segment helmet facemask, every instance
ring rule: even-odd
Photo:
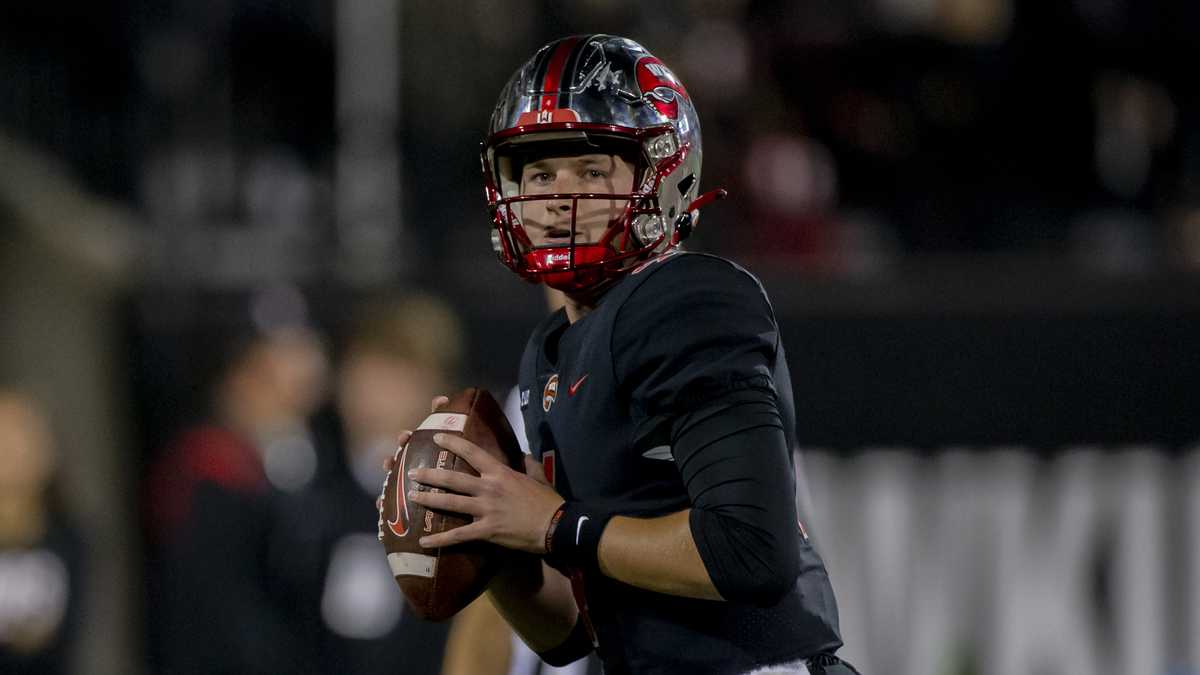
[[[659,193],[666,173],[676,165],[666,160],[682,153],[670,127],[642,131],[608,128],[600,132],[580,130],[577,123],[566,129],[494,139],[485,147],[483,160],[494,224],[493,246],[505,264],[525,278],[571,293],[597,292],[635,263],[676,244],[674,229],[661,208]],[[672,151],[656,161],[652,154],[666,150]],[[680,209],[671,205],[672,216]],[[570,191],[557,191],[564,184]]]

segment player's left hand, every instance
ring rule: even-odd
[[[427,548],[445,547],[473,540],[484,540],[512,549],[545,554],[545,534],[554,513],[564,500],[547,484],[510,468],[471,442],[451,434],[435,434],[434,442],[465,460],[481,474],[477,477],[454,471],[427,468],[410,470],[409,477],[420,484],[444,489],[450,492],[410,491],[408,497],[412,502],[431,508],[465,514],[475,517],[472,523],[442,533],[421,537],[420,544]]]

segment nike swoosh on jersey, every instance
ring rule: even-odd
[[[574,396],[579,388],[583,383],[589,376],[589,374],[585,374],[569,387],[568,392],[569,396]]]
[[[656,446],[642,453],[642,456],[651,459],[669,461],[673,461],[673,455],[670,446],[664,445]]]
[[[575,545],[578,546],[580,538],[581,532],[582,527],[584,522],[590,519],[588,516],[582,516],[578,519],[577,524],[575,541]]]

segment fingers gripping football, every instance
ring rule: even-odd
[[[413,433],[411,430],[405,430],[400,433],[397,438],[397,448],[401,448],[408,443]],[[391,472],[396,462],[395,457],[389,456],[384,459],[382,466],[385,471]]]
[[[434,469],[415,469],[409,473],[409,478],[419,484],[451,491],[458,494],[413,491],[407,496],[416,503],[432,508],[468,514],[474,517],[473,523],[444,532],[422,537],[419,544],[428,548],[446,547],[474,540],[485,540],[507,548],[537,553],[545,553],[544,541],[546,529],[553,514],[563,500],[551,487],[503,464],[466,439],[448,434],[437,434],[433,441],[471,464],[481,474],[477,477],[456,472]]]
[[[435,621],[448,618],[475,599],[507,559],[501,547],[477,539],[461,546],[439,547],[421,546],[420,537],[474,526],[484,512],[476,496],[483,493],[479,475],[470,462],[434,442],[437,433],[469,439],[478,465],[490,466],[477,455],[495,457],[495,464],[521,467],[521,450],[495,399],[485,389],[468,388],[450,397],[437,397],[431,401],[431,414],[413,431],[399,434],[397,451],[385,466],[388,470],[378,507],[377,531],[395,579],[418,616]],[[410,469],[440,470],[453,475],[441,481],[442,487],[419,485],[407,474]],[[423,496],[437,492],[433,508],[408,497],[415,490]]]
[[[434,397],[431,402],[431,413],[435,413],[441,408],[447,405],[450,401],[449,397],[442,395]]]

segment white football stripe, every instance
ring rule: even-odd
[[[424,430],[455,431],[460,432],[464,429],[468,416],[460,413],[435,413],[428,416],[419,426],[417,430]]]
[[[642,456],[651,459],[670,461],[673,461],[673,455],[670,446],[664,445],[656,446],[642,453]]]
[[[405,552],[394,552],[387,555],[388,562],[394,576],[417,576],[431,578],[435,575],[438,559],[434,556]]]

